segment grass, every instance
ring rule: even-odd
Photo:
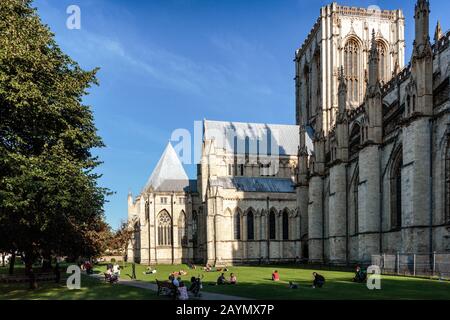
[[[61,280],[60,284],[49,282],[40,282],[37,290],[28,290],[29,283],[9,284],[0,283],[0,300],[147,300],[160,299],[154,292],[144,289],[125,286],[115,284],[111,285],[90,277],[82,275],[80,290],[69,290],[65,284],[65,280]],[[23,273],[23,267],[18,266],[16,270],[17,274]],[[0,273],[7,273],[7,268],[0,267]]]
[[[388,276],[382,276],[381,283],[382,290],[368,290],[365,284],[354,283],[350,280],[355,276],[352,272],[330,271],[318,270],[326,279],[325,287],[318,289],[312,289],[312,274],[313,270],[298,266],[247,266],[229,267],[226,273],[228,279],[231,272],[236,273],[238,280],[238,285],[234,286],[229,285],[219,286],[213,285],[220,273],[216,272],[204,272],[200,270],[191,270],[185,265],[160,265],[156,267],[158,273],[150,275],[143,274],[146,266],[136,264],[136,275],[138,280],[152,282],[156,280],[166,280],[171,272],[183,269],[189,273],[181,278],[188,283],[192,276],[203,275],[203,291],[257,299],[330,299],[334,300],[347,299],[437,299],[450,300],[450,282],[444,281],[406,277]],[[276,269],[280,272],[281,282],[271,282],[271,273]],[[127,279],[131,273],[131,265],[127,264],[121,275]],[[299,285],[299,289],[289,289],[288,284],[291,280]],[[96,267],[96,272],[104,272],[106,268],[103,264]]]
[[[307,269],[303,266],[247,266],[229,267],[226,273],[227,279],[232,271],[238,278],[238,285],[217,286],[213,285],[220,273],[216,272],[207,273],[200,270],[191,270],[185,265],[160,265],[156,267],[158,273],[150,275],[143,274],[147,266],[141,265],[136,265],[136,273],[138,280],[155,283],[155,279],[166,280],[171,272],[183,269],[189,273],[181,278],[188,283],[191,276],[203,275],[204,291],[257,299],[293,299],[297,300],[318,299],[340,300],[345,299],[387,299],[391,300],[408,299],[437,299],[450,300],[450,282],[426,279],[390,276],[382,276],[381,285],[383,290],[368,290],[365,285],[351,282],[354,273],[337,271],[317,271],[326,277],[326,285],[320,289],[311,288],[313,270]],[[63,280],[60,285],[51,282],[39,283],[39,288],[35,290],[28,290],[28,284],[0,284],[0,299],[11,300],[19,299],[30,300],[139,300],[165,299],[157,296],[155,292],[144,289],[122,285],[113,285],[82,275],[81,290],[68,290]],[[121,278],[129,278],[131,274],[131,265],[127,263],[121,273]],[[271,282],[271,272],[276,269],[280,272],[281,282]],[[288,289],[288,281],[293,281],[299,285],[299,289]],[[104,273],[106,265],[99,265],[94,268],[96,273]],[[16,267],[16,273],[23,273],[23,265]],[[7,273],[7,268],[0,267],[0,273]]]

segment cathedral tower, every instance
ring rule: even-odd
[[[318,19],[301,47],[295,53],[296,77],[296,96],[297,124],[301,123],[314,127],[318,124],[318,112],[322,113],[321,118],[323,131],[326,136],[335,124],[338,111],[338,100],[339,70],[343,65],[345,78],[347,82],[347,104],[349,108],[358,108],[364,101],[366,92],[367,68],[372,36],[372,30],[375,30],[377,49],[380,54],[379,74],[381,83],[389,81],[393,75],[404,66],[404,17],[401,10],[385,10],[369,9],[341,6],[335,2],[322,8]]]

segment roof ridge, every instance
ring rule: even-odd
[[[300,125],[292,124],[273,123],[261,122],[245,122],[239,121],[213,120],[204,120],[205,123],[209,123],[213,122],[217,123],[236,124],[241,124],[260,125],[267,125],[286,126],[297,127]]]

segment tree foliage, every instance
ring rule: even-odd
[[[112,235],[110,243],[109,241],[108,249],[118,254],[125,255],[127,247],[131,240],[133,236],[133,230],[129,225],[127,222],[122,222],[118,230],[116,230]]]
[[[28,265],[41,255],[94,256],[102,252],[101,235],[108,227],[104,221],[103,205],[108,191],[98,186],[99,175],[94,170],[101,162],[91,154],[92,149],[103,147],[103,143],[97,133],[91,108],[83,104],[82,99],[88,93],[88,89],[97,84],[96,74],[98,70],[85,71],[59,48],[49,28],[42,23],[30,0],[1,0],[0,5],[0,235],[0,250],[22,253]]]

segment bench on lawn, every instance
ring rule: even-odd
[[[118,279],[117,275],[112,274],[104,273],[104,278],[105,282],[113,283],[118,282],[119,279]]]
[[[161,295],[163,292],[164,291],[168,291],[169,294],[175,298],[176,298],[177,289],[175,285],[168,281],[158,281],[156,278],[157,290],[157,295]]]

